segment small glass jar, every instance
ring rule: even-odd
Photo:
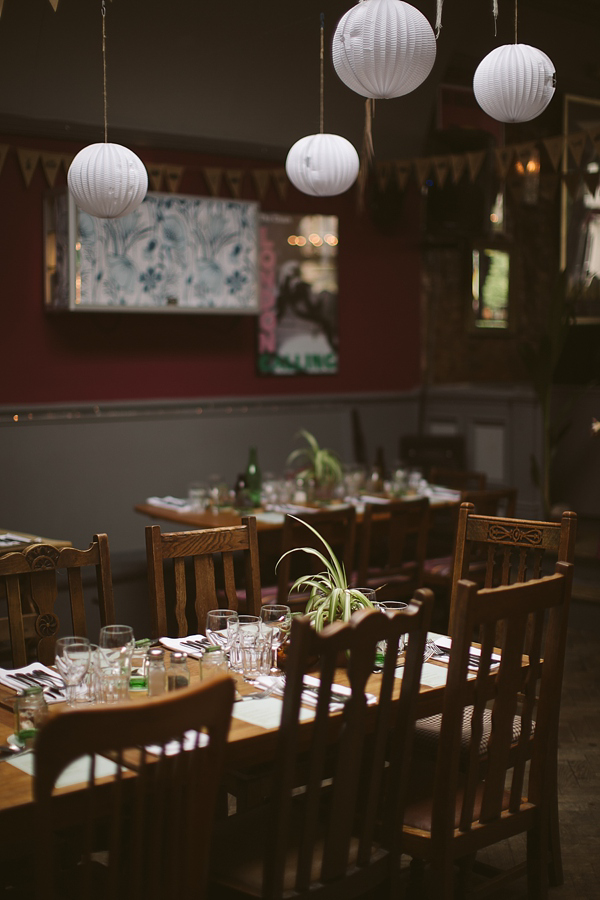
[[[160,647],[150,648],[147,654],[146,665],[146,676],[149,696],[157,696],[166,692],[166,673],[164,656],[164,652]]]
[[[187,662],[187,654],[180,651],[172,651],[170,657],[170,662],[166,672],[167,680],[167,690],[170,691],[188,687],[190,682],[190,671]]]
[[[15,735],[17,739],[23,746],[28,747],[32,746],[39,730],[48,718],[48,707],[41,687],[33,686],[26,689],[22,695],[16,698],[14,707],[15,715]]]
[[[200,674],[202,680],[207,680],[220,674],[228,674],[228,666],[227,657],[224,651],[219,647],[215,646],[211,646],[206,648],[200,661]]]

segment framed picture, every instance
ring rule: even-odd
[[[495,241],[478,242],[471,248],[471,304],[469,318],[469,330],[474,333],[508,333],[511,324],[510,317],[510,277],[511,257],[508,245],[495,239]]]
[[[260,312],[258,322],[258,372],[265,375],[333,374],[338,371],[339,336],[338,331],[338,221],[337,216],[261,213],[259,270],[260,278]]]
[[[258,203],[251,202],[150,192],[136,211],[122,218],[101,220],[79,210],[70,195],[64,191],[47,197],[45,212],[46,285],[45,308],[53,310],[192,313],[258,313]]]
[[[600,323],[600,100],[567,95],[564,100],[561,205],[561,270],[565,271],[568,293],[574,307],[575,321],[579,324]]]

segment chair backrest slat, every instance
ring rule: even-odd
[[[67,546],[61,549],[52,545],[33,544],[21,551],[10,552],[0,557],[0,581],[6,585],[8,604],[8,622],[14,666],[21,666],[26,663],[28,655],[27,641],[35,641],[35,649],[28,651],[43,664],[54,663],[54,650],[60,627],[55,607],[58,595],[57,573],[66,570],[73,633],[86,636],[88,631],[85,609],[85,586],[83,568],[95,567],[95,580],[101,624],[112,624],[114,620],[114,604],[108,540],[106,534],[97,534],[86,551]]]
[[[156,638],[167,635],[174,630],[180,638],[190,632],[189,614],[192,595],[191,586],[185,578],[193,577],[194,610],[196,618],[193,629],[204,632],[207,610],[223,607],[238,609],[235,554],[243,556],[247,613],[259,615],[261,603],[259,555],[255,516],[242,517],[242,525],[183,532],[162,533],[158,524],[146,527],[146,546],[152,630],[152,636]],[[172,587],[167,577],[169,567],[164,564],[172,559],[174,564],[175,579]],[[191,576],[186,573],[186,559],[192,566]]]

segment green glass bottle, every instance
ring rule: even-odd
[[[258,464],[256,447],[251,447],[250,450],[248,463],[245,474],[246,490],[254,507],[260,506],[261,500],[262,477],[260,468]]]

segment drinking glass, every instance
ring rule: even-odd
[[[278,650],[285,642],[288,638],[290,631],[292,618],[290,606],[282,605],[266,605],[261,608],[261,619],[264,626],[272,631],[272,661],[271,674],[276,675],[282,675],[281,669],[278,666]]]
[[[259,634],[261,621],[258,616],[246,615],[238,615],[237,618],[230,617],[227,622],[229,653],[229,664],[232,671],[239,672],[242,670],[241,657],[241,634]]]
[[[102,698],[104,702],[112,702],[128,699],[133,653],[135,645],[133,629],[127,625],[109,625],[101,628],[99,639],[100,654],[98,659],[100,676]]]
[[[229,622],[234,623],[238,621],[238,615],[237,611],[229,609],[216,609],[208,611],[206,619],[205,633],[210,642],[226,651],[230,650],[231,637],[233,632],[228,628]]]
[[[82,682],[88,670],[90,663],[90,642],[86,637],[70,636],[57,639],[55,647],[55,665],[65,684],[67,705],[71,707],[75,705],[75,695],[76,689]]]
[[[407,603],[399,601],[375,601],[374,605],[388,615],[392,615],[397,611],[405,609],[409,606]],[[376,671],[381,671],[386,651],[386,641],[377,643],[376,658]],[[404,651],[405,645],[405,639],[403,634],[400,638],[398,646],[398,656]]]
[[[262,675],[268,675],[270,671],[272,647],[271,642],[275,629],[265,627],[262,623],[258,623],[258,630],[242,630],[239,634],[239,641],[241,660],[241,670],[245,681],[251,681]]]

